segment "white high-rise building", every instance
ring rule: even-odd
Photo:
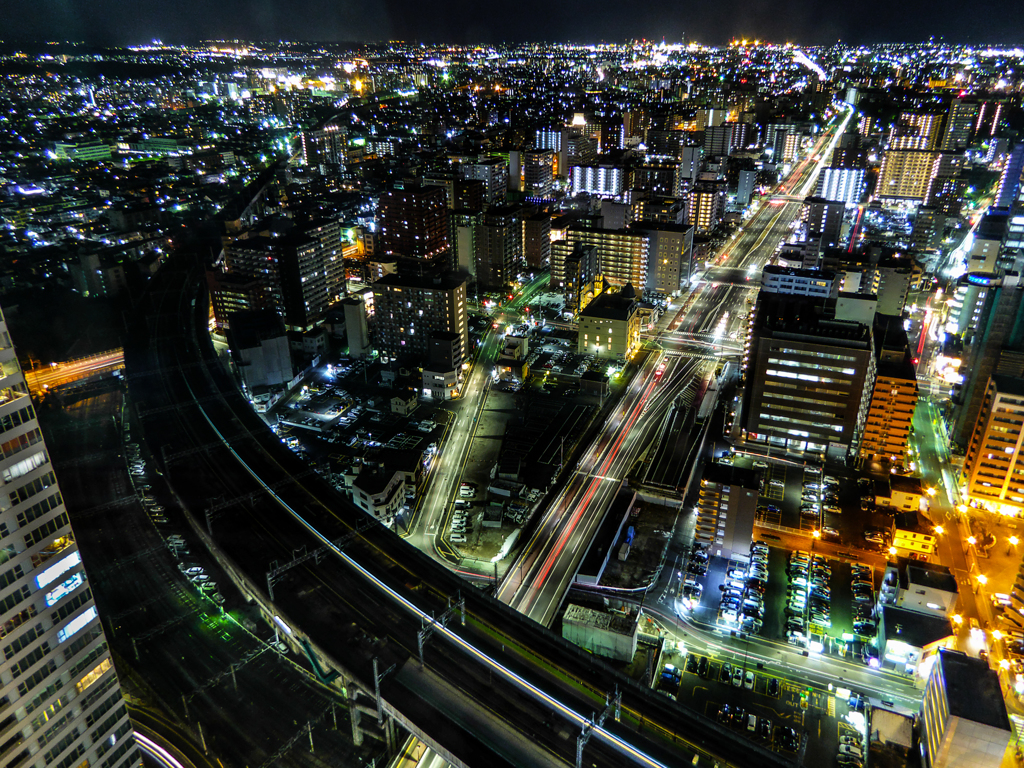
[[[0,708],[0,765],[10,768],[124,768],[142,765],[133,730],[67,513],[5,321],[0,312],[0,565]]]
[[[855,206],[859,204],[864,188],[865,169],[861,168],[823,168],[820,174],[816,196],[830,201],[843,202],[850,206]]]

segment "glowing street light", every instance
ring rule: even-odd
[[[955,614],[951,616],[951,618],[954,624],[958,626],[962,625],[963,621],[963,617],[959,614]]]
[[[1010,661],[1004,658],[1000,660],[999,665],[1001,670],[1008,670],[1010,667]]]
[[[934,528],[936,534],[941,536],[944,532],[944,530],[943,526],[939,525]]]
[[[1015,550],[1017,545],[1019,541],[1018,537],[1014,535],[1011,535],[1008,540],[1010,546],[1009,546],[1007,550],[1007,554],[1010,554],[1011,550]]]

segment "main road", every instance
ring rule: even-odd
[[[550,624],[622,480],[646,445],[669,403],[703,370],[696,361],[669,355],[672,368],[657,377],[663,354],[649,355],[602,433],[584,455],[579,470],[543,515],[540,524],[509,570],[496,596],[503,601],[545,625]],[[817,162],[808,159],[800,162],[780,185],[777,196],[768,199],[716,257],[700,282],[656,339],[664,347],[703,351],[684,353],[697,358],[706,357],[707,348],[726,354],[738,354],[740,347],[732,338],[741,332],[743,309],[752,297],[761,269],[788,234],[800,213],[803,198],[812,191],[821,168],[854,113],[850,108],[843,119],[836,119],[811,150],[810,157],[821,157]],[[737,281],[737,269],[743,276]]]

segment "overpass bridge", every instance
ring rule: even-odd
[[[26,382],[32,395],[39,397],[47,391],[89,380],[95,380],[112,374],[124,368],[124,354],[120,347],[93,355],[61,363],[55,363],[25,371]]]
[[[163,456],[162,469],[193,525],[242,591],[274,623],[294,650],[315,655],[324,678],[348,702],[357,741],[367,734],[394,742],[396,723],[415,734],[455,766],[574,765],[583,757],[594,766],[786,766],[796,760],[770,751],[647,688],[465,582],[382,526],[375,524],[282,444],[252,409],[214,353],[206,325],[207,298],[200,265],[180,257],[167,264],[138,308],[151,322],[138,322],[125,352],[130,401],[154,455]],[[621,716],[604,718],[617,691]]]

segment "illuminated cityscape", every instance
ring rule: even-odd
[[[0,43],[0,471],[0,765],[12,768],[430,766],[1021,766],[1024,710],[1024,47],[946,42],[808,45],[738,38],[716,45],[676,38],[592,43],[313,43],[228,39],[181,44]]]

